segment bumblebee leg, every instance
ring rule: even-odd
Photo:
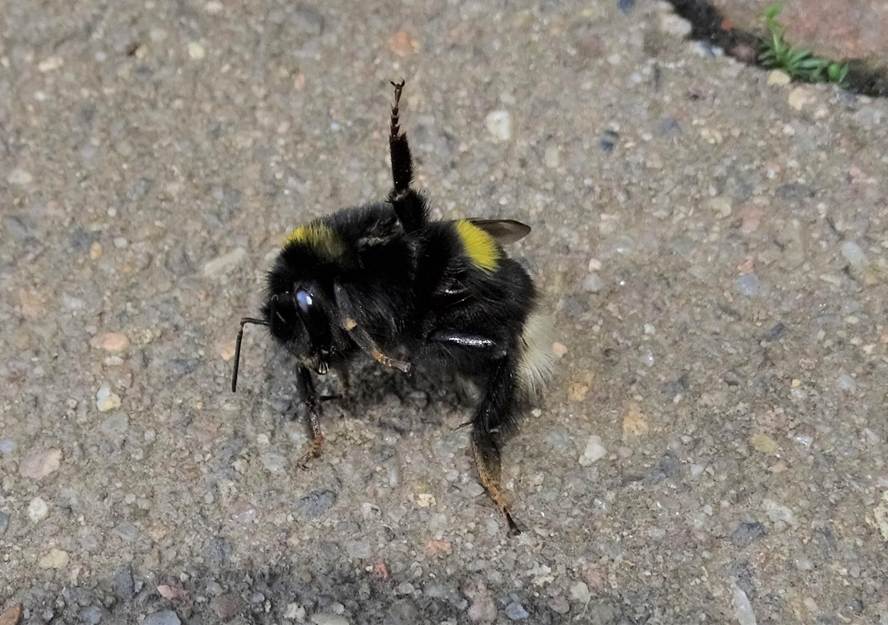
[[[511,514],[504,491],[500,484],[501,474],[501,457],[496,435],[500,424],[507,419],[512,402],[510,380],[501,371],[508,372],[510,365],[505,356],[509,353],[503,342],[495,338],[449,330],[436,330],[428,336],[427,341],[460,348],[486,355],[495,361],[497,369],[488,382],[488,387],[481,406],[473,422],[472,449],[480,480],[487,493],[503,514],[512,534],[520,533],[518,526]]]
[[[405,82],[403,80],[397,83],[392,82],[394,89],[394,99],[391,111],[390,132],[389,136],[393,188],[389,196],[389,201],[393,206],[395,211],[405,230],[410,231],[419,228],[426,220],[426,203],[420,194],[410,188],[413,175],[412,158],[406,134],[401,132],[399,118],[399,103]]]
[[[394,88],[394,97],[391,111],[390,132],[390,147],[393,182],[393,195],[406,192],[409,188],[412,178],[412,160],[408,142],[405,133],[400,132],[399,119],[399,104],[405,81],[401,79],[400,83],[390,82]]]
[[[338,309],[340,326],[349,333],[350,338],[354,341],[356,345],[378,362],[386,367],[395,368],[405,373],[409,372],[411,368],[410,363],[396,359],[384,353],[367,331],[359,325],[355,318],[357,314],[357,310],[348,294],[340,284],[334,284],[334,295]]]
[[[311,438],[307,448],[297,461],[297,465],[301,468],[305,468],[310,460],[320,455],[324,442],[324,436],[320,427],[320,418],[321,410],[319,398],[309,369],[300,365],[298,373],[298,379],[301,396],[306,405],[306,411],[305,422],[310,432]]]
[[[511,514],[505,492],[500,483],[501,473],[501,460],[498,439],[503,429],[508,426],[514,407],[514,378],[513,365],[510,358],[503,358],[496,361],[494,373],[489,377],[484,395],[473,420],[472,445],[473,453],[481,482],[491,499],[503,514],[512,535],[518,534],[521,530]]]
[[[397,369],[406,374],[410,372],[411,368],[411,364],[405,361],[399,360],[385,354],[368,333],[362,328],[351,318],[346,318],[343,322],[343,326],[349,333],[351,337],[358,346],[375,360],[384,366]]]
[[[493,435],[488,432],[483,432],[476,429],[472,436],[472,450],[481,483],[491,499],[504,515],[507,524],[511,535],[521,534],[521,530],[511,514],[505,493],[500,483],[501,479],[501,456],[499,448]]]

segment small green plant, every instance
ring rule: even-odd
[[[758,60],[766,67],[782,70],[794,79],[809,82],[829,82],[842,85],[848,75],[849,67],[847,63],[839,63],[813,55],[810,51],[802,48],[794,48],[784,37],[785,29],[778,19],[783,7],[778,3],[769,6],[764,13],[764,17],[769,36],[763,43]]]

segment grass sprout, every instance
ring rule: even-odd
[[[816,56],[809,50],[792,46],[785,38],[785,29],[778,19],[783,7],[778,3],[769,6],[763,15],[769,36],[764,40],[758,59],[763,65],[769,68],[783,70],[793,79],[812,83],[827,82],[843,85],[849,72],[848,63],[840,63]]]

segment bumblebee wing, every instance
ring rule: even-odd
[[[470,218],[469,221],[489,234],[501,244],[508,244],[516,242],[528,235],[531,231],[531,227],[519,221],[508,219],[490,219]]]

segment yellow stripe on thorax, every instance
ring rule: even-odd
[[[500,251],[493,237],[485,231],[467,220],[458,220],[455,225],[457,234],[464,248],[465,253],[474,265],[486,271],[492,271],[496,269],[500,258]]]
[[[306,225],[298,226],[286,238],[284,245],[301,245],[310,248],[319,254],[331,259],[339,258],[344,253],[344,244],[333,230],[327,225],[320,223],[313,223]]]

